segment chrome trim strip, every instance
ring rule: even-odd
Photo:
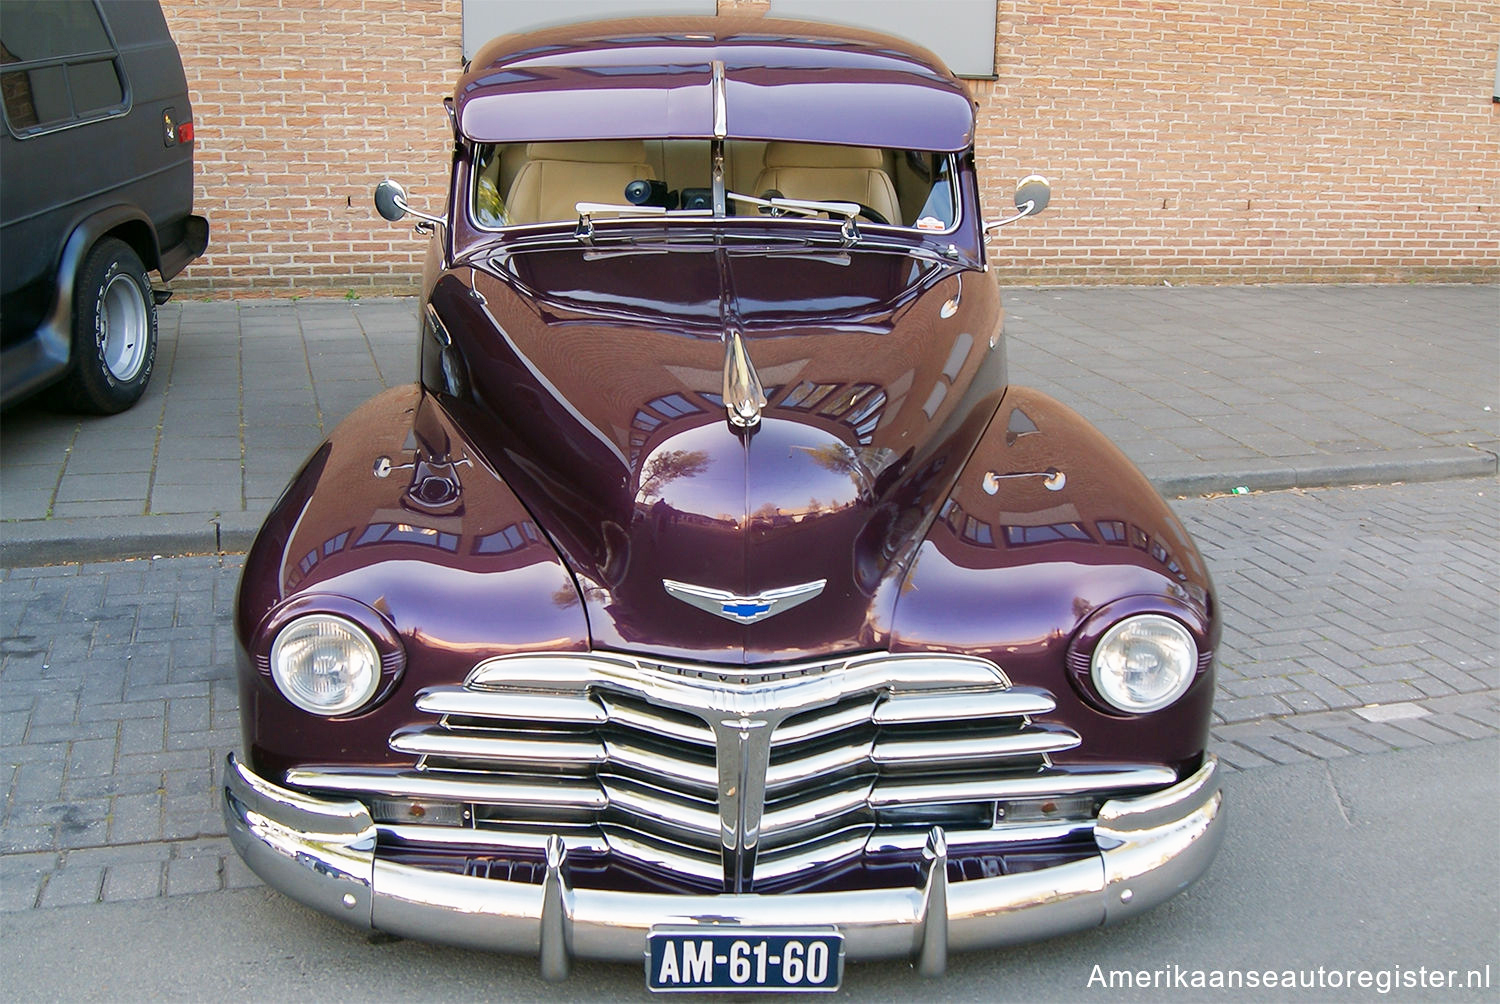
[[[607,760],[605,746],[587,739],[566,737],[467,735],[439,729],[418,728],[393,734],[388,745],[395,751],[418,756],[432,756],[493,762],[497,764],[518,763],[530,766],[579,766],[603,763]]]
[[[932,887],[779,895],[666,895],[569,888],[559,839],[544,886],[434,872],[375,858],[372,822],[356,802],[319,800],[264,782],[230,756],[223,777],[225,831],[238,852],[261,878],[290,897],[353,924],[425,940],[491,950],[545,954],[549,973],[556,975],[559,944],[569,959],[590,958],[639,963],[649,929],[662,924],[736,924],[771,927],[833,926],[844,934],[848,959],[937,957],[932,923],[944,916],[946,951],[963,951],[1033,940],[1123,919],[1175,894],[1207,869],[1222,838],[1225,817],[1214,757],[1208,756],[1198,773],[1163,792],[1105,803],[1096,855],[1072,863],[1025,873],[948,884],[940,898]]]
[[[723,865],[716,854],[712,859],[691,854],[689,849],[671,845],[667,841],[655,842],[642,840],[611,826],[605,833],[610,849],[632,860],[664,872],[695,878],[708,883],[721,883],[723,879]]]
[[[377,823],[376,828],[382,837],[399,843],[431,846],[436,845],[457,848],[472,848],[484,851],[544,851],[550,834],[510,829],[473,828],[469,827]],[[609,851],[610,845],[594,833],[592,827],[571,827],[561,824],[548,824],[555,834],[564,836],[568,846],[573,852],[603,854]]]
[[[415,703],[417,710],[435,714],[596,725],[607,721],[607,715],[603,707],[586,695],[552,695],[523,692],[505,693],[480,691],[456,687],[434,687],[420,692]]]
[[[1008,717],[1047,714],[1055,709],[1055,701],[1050,695],[1037,691],[1015,690],[976,692],[956,690],[938,694],[894,695],[883,701],[875,709],[871,719],[878,725],[886,725],[963,720],[986,717]]]
[[[686,800],[659,796],[643,785],[629,785],[611,784],[608,794],[608,803],[615,813],[635,816],[653,823],[655,833],[678,834],[687,839],[693,839],[716,844],[720,835],[720,815],[709,800],[702,800],[702,808],[687,804]]]
[[[765,785],[768,797],[774,797],[784,789],[793,788],[810,780],[837,771],[852,768],[871,761],[873,745],[870,741],[840,746],[816,752],[769,766],[766,773]]]
[[[973,849],[1003,845],[1058,840],[1093,832],[1094,820],[1059,820],[1054,822],[1019,824],[1009,823],[982,830],[945,830],[950,853],[962,853]],[[875,853],[920,850],[924,845],[926,834],[919,832],[900,832],[878,831],[869,837],[864,846],[865,853]]]
[[[727,115],[725,63],[721,60],[711,60],[713,119],[713,137],[722,140],[727,138]]]
[[[811,798],[764,812],[762,829],[766,835],[780,835],[815,822],[843,815],[866,808],[872,784],[868,780],[839,790],[828,791]]]
[[[713,667],[726,680],[710,680],[657,668],[658,664],[611,655],[561,653],[544,657],[525,654],[484,660],[471,672],[463,688],[432,688],[423,696],[465,692],[491,700],[478,691],[497,691],[497,697],[489,703],[491,717],[514,717],[505,710],[508,702],[537,690],[551,690],[582,705],[596,703],[589,695],[593,689],[612,690],[699,717],[714,714],[754,716],[773,708],[798,712],[833,704],[848,697],[885,690],[894,698],[936,690],[953,692],[976,688],[1008,690],[1010,683],[998,666],[985,660],[967,656],[874,654],[772,669],[734,666]],[[763,683],[734,681],[736,677],[753,677],[773,672],[783,678]],[[1034,704],[1040,699],[1038,692],[1012,691]],[[687,672],[702,671],[703,665],[680,667]],[[800,669],[805,675],[785,676]]]
[[[686,787],[691,788],[705,797],[713,797],[717,790],[717,770],[713,764],[703,764],[660,754],[624,740],[607,739],[604,744],[608,754],[608,762],[613,766],[632,768],[653,777],[667,778]]]
[[[1045,772],[1022,778],[985,778],[956,780],[948,782],[906,782],[888,779],[878,780],[870,796],[870,802],[877,807],[958,802],[991,801],[1159,787],[1170,784],[1176,777],[1172,771],[1163,767],[1144,767],[1135,769],[1089,772]]]
[[[967,761],[982,761],[1034,755],[1045,755],[1078,747],[1082,741],[1080,736],[1070,730],[1036,730],[1016,733],[961,738],[915,739],[882,740],[875,743],[870,753],[870,759],[877,764],[894,765],[942,764]]]
[[[831,712],[822,712],[808,716],[801,721],[789,720],[776,730],[772,740],[773,749],[799,743],[809,739],[820,738],[853,728],[857,728],[871,724],[872,710],[878,698],[872,696],[869,701]]]
[[[469,781],[405,771],[384,773],[338,768],[311,768],[287,771],[286,783],[300,788],[353,793],[369,793],[419,799],[424,798],[491,805],[572,808],[594,811],[602,810],[609,803],[606,795],[597,785],[560,780],[554,783],[526,781],[519,782],[485,776],[482,781]]]
[[[700,721],[696,723],[687,722],[654,713],[651,708],[614,701],[608,693],[602,693],[596,698],[606,710],[610,723],[653,735],[662,736],[703,747],[712,752],[714,745],[713,731]]]
[[[861,853],[885,853],[921,850],[927,834],[913,831],[873,831],[873,825],[865,824],[834,831],[809,848],[796,845],[786,848],[764,848],[758,860],[757,878],[781,878],[807,868]],[[706,858],[693,857],[685,844],[680,854],[669,851],[667,841],[645,841],[640,834],[612,826],[550,824],[545,824],[564,838],[572,853],[602,854],[614,849],[637,861],[656,862],[666,868],[713,879],[719,877],[721,870],[717,859],[705,866]],[[383,823],[374,823],[380,836],[403,844],[468,847],[489,851],[544,851],[547,835],[536,830]],[[975,848],[1059,840],[1094,832],[1094,820],[1060,820],[1053,822],[1006,824],[983,830],[953,830],[945,832],[951,855]]]
[[[815,867],[830,865],[839,861],[856,857],[864,852],[872,825],[855,825],[835,832],[830,836],[822,837],[812,848],[763,849],[758,859],[756,874],[757,881],[781,879],[801,873]]]

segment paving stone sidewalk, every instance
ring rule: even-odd
[[[1012,381],[1052,393],[1097,424],[1170,496],[1234,490],[1424,480],[1495,473],[1500,427],[1500,286],[1419,286],[1114,287],[1005,290]],[[126,415],[81,420],[27,404],[6,414],[0,428],[0,545],[12,564],[97,557],[242,549],[299,463],[340,419],[379,390],[416,378],[416,300],[172,302],[162,308],[157,372],[145,399]]]
[[[225,754],[240,745],[229,617],[241,559],[233,555],[0,570],[0,909],[13,910],[176,895],[259,884],[224,838],[216,786]],[[1500,733],[1500,482],[1489,478],[1428,484],[1222,497],[1178,502],[1176,507],[1202,546],[1226,608],[1213,748],[1232,770],[1464,741]]]

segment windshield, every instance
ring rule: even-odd
[[[612,215],[775,216],[793,219],[857,217],[860,222],[938,232],[950,231],[958,220],[950,154],[822,144],[733,140],[723,141],[722,186],[715,200],[713,140],[598,140],[478,145],[475,152],[472,193],[472,216],[483,229],[579,220],[579,203],[591,204],[590,213]]]

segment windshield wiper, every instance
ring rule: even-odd
[[[792,213],[805,218],[815,216],[820,213],[844,217],[841,235],[847,244],[859,240],[860,236],[855,220],[863,212],[863,207],[856,203],[837,201],[818,201],[793,199],[777,196],[767,199],[730,192],[725,193],[727,199],[737,202],[771,209],[773,215]]]
[[[611,213],[623,218],[635,218],[669,216],[703,217],[712,215],[712,209],[685,209],[669,210],[663,207],[650,205],[614,204],[587,202],[577,202],[574,207],[579,216],[574,236],[585,243],[590,242],[593,236],[593,213]]]

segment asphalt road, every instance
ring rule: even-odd
[[[1373,1000],[1382,980],[1395,984],[1388,1000],[1495,1000],[1500,994],[1500,917],[1496,896],[1496,837],[1500,827],[1500,738],[1455,745],[1237,772],[1226,780],[1233,818],[1222,852],[1207,876],[1175,901],[1124,925],[996,952],[952,957],[946,978],[928,981],[904,963],[850,965],[842,997],[851,1000]],[[580,963],[561,987],[540,981],[534,961],[367,937],[259,888],[167,899],[8,913],[0,938],[10,999],[39,1001],[179,999],[630,1000],[648,997],[640,967]],[[1315,982],[1311,989],[1193,989],[1194,978],[1267,973]],[[1472,968],[1482,977],[1479,988],[1432,986],[1433,973],[1455,970],[1462,985]],[[1145,986],[1121,987],[1121,971]],[[1359,972],[1369,972],[1370,987],[1359,987]]]

